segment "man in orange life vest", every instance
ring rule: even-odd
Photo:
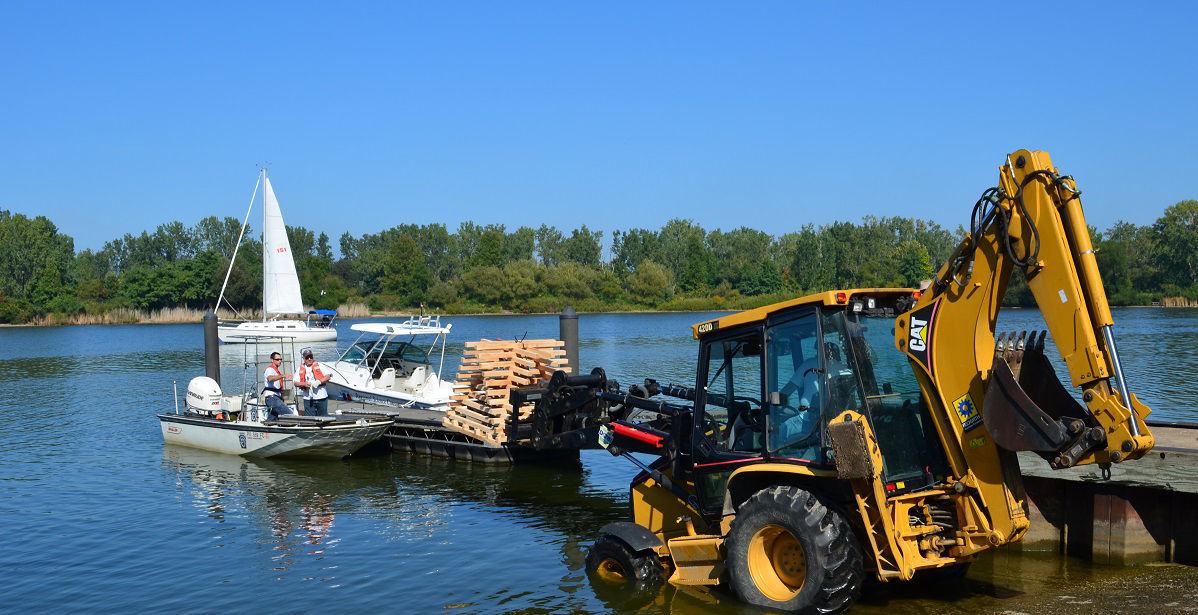
[[[328,396],[326,384],[331,377],[330,371],[314,360],[312,349],[306,348],[301,351],[303,362],[294,376],[296,387],[304,391],[305,416],[328,416]]]
[[[280,415],[295,414],[294,410],[285,404],[283,397],[284,379],[291,377],[291,374],[285,374],[281,372],[282,358],[279,352],[273,352],[270,356],[271,363],[265,370],[264,375],[265,385],[263,393],[265,397],[264,401],[267,406],[270,420],[275,420]]]

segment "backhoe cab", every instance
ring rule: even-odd
[[[1019,540],[1029,527],[1016,450],[1035,450],[1054,467],[1115,462],[1142,456],[1153,444],[1144,420],[1149,411],[1127,390],[1114,343],[1111,319],[1072,180],[1056,173],[1044,152],[1019,151],[1001,168],[1000,186],[987,191],[976,207],[971,231],[928,289],[864,289],[824,292],[694,325],[699,351],[696,388],[658,387],[651,381],[621,396],[610,390],[594,394],[588,422],[600,426],[600,443],[614,453],[637,451],[661,455],[631,485],[632,522],[609,524],[587,558],[588,571],[599,577],[631,579],[641,591],[663,578],[680,585],[727,583],[745,602],[786,611],[841,612],[854,604],[866,573],[883,581],[961,574],[980,551]],[[1023,269],[1075,386],[1082,388],[1083,405],[1070,396],[1044,355],[1044,333],[996,335],[995,321],[1012,269]],[[694,402],[685,407],[644,400],[658,391]],[[654,408],[659,419],[630,423],[628,408]]]

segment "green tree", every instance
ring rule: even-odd
[[[741,281],[738,289],[743,295],[752,296],[780,292],[784,286],[781,272],[777,266],[772,260],[767,259],[760,261],[754,265],[746,266],[748,270]]]
[[[622,232],[618,230],[612,232],[612,256],[611,265],[616,274],[622,277],[626,277],[636,270],[643,261],[660,261],[661,242],[657,232],[644,229],[635,228],[630,230]]]
[[[241,221],[232,217],[217,218],[213,215],[200,220],[193,228],[191,232],[197,251],[213,251],[230,259],[241,233]],[[251,237],[255,236],[252,225],[247,225],[244,236]]]
[[[540,280],[546,289],[548,295],[558,297],[573,299],[589,298],[594,296],[598,272],[593,269],[574,263],[566,263],[553,267],[546,268]]]
[[[756,285],[758,275],[763,271],[761,267],[763,263],[770,260],[770,254],[773,237],[764,232],[743,226],[726,233],[719,230],[710,232],[707,239],[716,262],[716,278],[720,281],[728,283],[745,294],[760,294],[756,292],[747,292],[743,285],[754,277],[752,284]]]
[[[575,229],[570,236],[562,242],[562,249],[565,261],[591,267],[599,267],[602,249],[601,247],[602,231],[591,231],[585,224],[579,229]]]
[[[646,260],[640,263],[626,281],[629,294],[634,301],[654,305],[672,296],[672,275],[666,267],[652,261]]]
[[[913,240],[907,240],[900,245],[898,251],[898,275],[902,285],[917,288],[921,281],[932,277],[932,268],[927,248],[920,242]]]
[[[537,281],[540,266],[530,258],[505,264],[502,268],[503,291],[499,299],[505,307],[513,307],[536,296],[539,291]]]
[[[507,291],[505,287],[506,281],[503,275],[503,271],[499,267],[489,266],[467,270],[460,278],[460,292],[467,298],[488,305],[500,305]]]
[[[475,247],[468,261],[470,268],[487,267],[501,267],[505,264],[504,251],[504,235],[501,230],[492,228],[484,231],[477,238]]]
[[[388,258],[384,264],[384,288],[387,292],[395,294],[401,302],[408,306],[420,304],[424,299],[433,279],[425,263],[423,255],[416,243],[411,237],[404,235],[393,242]]]
[[[554,227],[542,224],[535,233],[538,257],[542,265],[550,267],[565,261],[562,244],[564,235]]]
[[[1156,242],[1155,262],[1163,284],[1172,284],[1184,289],[1198,285],[1198,200],[1185,200],[1177,203],[1166,209],[1164,214],[1153,226]]]
[[[658,234],[660,249],[661,264],[667,267],[678,282],[686,291],[690,289],[684,285],[684,270],[690,267],[694,272],[697,265],[691,265],[690,260],[701,255],[696,247],[702,245],[706,238],[706,231],[689,219],[679,219],[675,218],[668,221],[660,230]]]
[[[683,253],[685,259],[682,264],[682,270],[678,278],[678,284],[684,291],[691,292],[702,290],[707,288],[715,283],[716,262],[715,257],[698,235],[691,235],[686,238]]]
[[[504,262],[509,263],[534,259],[536,240],[536,231],[529,227],[523,226],[504,237]]]
[[[0,210],[0,296],[16,299],[28,299],[35,285],[42,277],[43,270],[52,265],[61,282],[62,273],[69,271],[74,255],[73,238],[59,233],[57,227],[48,219],[43,216],[29,218],[21,214],[13,214],[6,210]]]

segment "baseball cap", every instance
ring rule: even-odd
[[[301,350],[301,357],[307,359],[305,358],[309,358],[313,356],[313,351],[309,348],[305,348]]]

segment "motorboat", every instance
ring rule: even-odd
[[[277,352],[285,361],[279,368],[285,373],[293,371],[296,359],[295,340],[271,336],[249,336],[242,345],[244,357],[241,393],[227,395],[215,379],[207,376],[194,378],[189,382],[182,406],[175,388],[175,412],[158,414],[164,443],[228,454],[256,458],[294,457],[341,458],[352,454],[367,444],[380,438],[393,423],[392,417],[379,413],[352,414],[334,411],[331,416],[300,416],[298,404],[293,407],[296,413],[271,420],[262,393],[265,382],[258,381],[263,374],[262,360]],[[285,381],[284,396],[295,400],[295,390],[289,381]]]
[[[186,394],[185,411],[158,414],[164,442],[221,453],[258,458],[293,457],[341,458],[349,456],[367,444],[380,438],[393,422],[386,417],[344,415],[324,416],[285,415],[269,421],[265,405],[253,402],[240,395],[225,395],[216,381],[208,377],[196,377],[189,383]]]
[[[258,184],[255,189],[217,301],[219,308],[236,258],[258,190],[258,185],[263,186],[263,297],[261,321],[225,322],[218,325],[218,337],[222,343],[243,343],[253,337],[280,337],[302,342],[333,341],[337,339],[337,330],[331,325],[336,312],[329,310],[311,310],[307,320],[287,319],[281,316],[305,313],[297,271],[279,205],[266,170],[262,169]],[[320,318],[313,323],[314,315]]]
[[[331,364],[332,374],[327,386],[331,399],[340,399],[380,405],[443,410],[447,408],[452,390],[452,381],[442,380],[446,337],[453,325],[441,323],[439,316],[424,316],[393,323],[374,322],[353,324],[350,328],[361,335]],[[438,358],[435,369],[432,358]]]

